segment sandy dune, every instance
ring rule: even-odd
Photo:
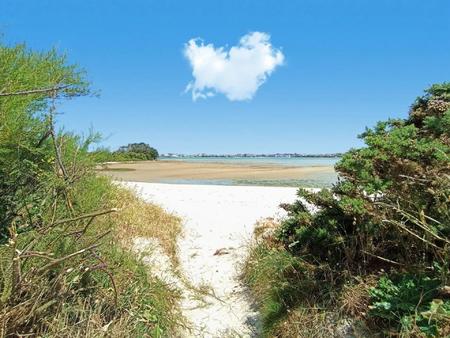
[[[277,207],[281,202],[293,202],[296,197],[296,188],[276,187],[193,185],[180,185],[127,182],[127,186],[134,187],[144,199],[161,205],[168,211],[176,213],[183,218],[184,234],[179,240],[179,254],[182,273],[194,288],[205,289],[210,295],[199,297],[183,285],[183,299],[181,305],[184,316],[190,321],[191,331],[182,332],[182,337],[254,337],[258,332],[258,315],[253,307],[247,291],[239,281],[236,275],[240,265],[246,254],[246,244],[250,240],[256,220],[266,217],[283,217],[283,211]],[[167,282],[182,285],[176,278],[166,271],[162,277],[166,276]],[[149,260],[150,264],[159,265],[161,256]]]

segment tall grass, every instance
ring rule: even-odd
[[[8,244],[1,247],[1,269],[0,283],[2,294],[2,308],[0,315],[1,335],[22,334],[61,336],[170,336],[178,322],[177,300],[179,293],[149,275],[148,267],[137,261],[126,245],[133,236],[158,236],[163,229],[167,230],[162,242],[169,251],[174,250],[174,244],[180,227],[178,218],[167,214],[160,208],[143,202],[130,192],[114,185],[105,177],[90,176],[81,182],[72,192],[78,208],[88,211],[95,206],[107,210],[117,207],[117,211],[96,217],[89,225],[83,234],[77,232],[86,227],[86,221],[63,224],[43,233],[37,230],[15,235]],[[12,251],[21,252],[36,238],[36,243],[26,256],[17,255]],[[14,274],[15,265],[20,267],[20,281],[12,288],[8,288],[18,276]],[[92,243],[98,243],[97,247],[72,255],[92,246]],[[64,258],[60,263],[47,267],[51,263]],[[136,213],[135,217],[129,220],[130,213]],[[14,262],[19,259],[19,265]]]
[[[153,238],[158,239],[158,243],[170,258],[174,266],[178,266],[176,238],[181,234],[181,219],[174,215],[165,212],[161,207],[154,204],[148,203],[141,199],[136,197],[136,193],[117,185],[112,186],[112,194],[111,198],[112,204],[118,207],[120,211],[111,215],[115,223],[120,224],[117,228],[117,237],[125,246],[130,246],[134,238],[140,237]]]
[[[262,336],[269,338],[275,337],[284,338],[311,338],[346,337],[348,333],[355,334],[356,329],[356,337],[369,337],[373,334],[359,320],[364,315],[363,311],[367,311],[368,289],[374,283],[366,282],[347,285],[342,292],[331,283],[312,265],[288,252],[273,235],[267,235],[266,229],[277,230],[280,225],[271,220],[258,225],[255,230],[255,241],[251,244],[248,256],[242,268],[242,279],[250,288],[252,295],[256,298],[262,321]],[[352,324],[351,333],[346,318],[358,318]]]

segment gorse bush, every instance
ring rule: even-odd
[[[348,151],[336,167],[341,179],[331,190],[312,193],[300,189],[299,196],[304,199],[286,208],[292,217],[284,223],[280,236],[292,252],[312,254],[314,258],[332,266],[343,265],[355,271],[369,271],[387,262],[389,267],[393,265],[420,265],[424,268],[436,263],[447,264],[446,250],[449,244],[450,219],[449,204],[450,178],[450,128],[446,128],[450,117],[450,84],[432,86],[412,107],[409,118],[405,120],[396,120],[380,123],[373,129],[368,129],[361,136],[368,145],[364,148]],[[310,213],[303,200],[321,208],[317,213]]]
[[[355,280],[366,280],[380,279],[373,288],[356,285],[361,296],[356,308],[366,307],[364,317],[366,324],[391,335],[401,332],[405,335],[432,335],[441,336],[449,333],[448,291],[450,236],[450,83],[432,85],[411,107],[408,118],[379,122],[373,129],[368,129],[360,136],[367,146],[346,152],[336,166],[340,180],[329,190],[322,190],[316,193],[303,189],[298,192],[299,198],[295,203],[283,206],[288,212],[289,217],[282,223],[277,233],[277,239],[287,252],[301,261],[314,275],[316,286],[321,285],[320,292],[313,285],[310,290],[318,306],[345,308],[338,304],[344,302],[342,295]],[[305,306],[306,299],[301,297],[296,305]],[[311,212],[311,205],[316,206],[317,210]],[[435,310],[436,316],[430,315]]]
[[[134,259],[126,247],[130,239],[125,240],[124,233],[137,234],[158,233],[166,225],[175,238],[179,228],[179,221],[156,207],[149,207],[138,201],[135,196],[116,187],[105,177],[96,176],[94,170],[95,163],[88,151],[90,145],[96,138],[95,134],[84,139],[70,133],[56,130],[54,121],[57,103],[61,100],[89,94],[90,90],[83,71],[66,63],[65,59],[53,51],[46,53],[36,53],[21,45],[11,47],[0,45],[0,336],[148,336],[157,337],[170,335],[175,322],[177,294],[159,281],[149,277],[146,268]],[[129,206],[140,216],[139,226],[126,221],[123,210],[116,208]],[[142,224],[147,224],[151,229],[141,230]],[[167,250],[173,249],[166,237]]]

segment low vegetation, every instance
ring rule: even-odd
[[[115,151],[111,151],[106,148],[100,148],[90,153],[90,155],[96,163],[114,162],[133,161],[152,160],[156,160],[159,156],[158,151],[154,148],[145,143],[133,143],[121,147]]]
[[[71,133],[56,130],[54,121],[57,104],[61,100],[89,94],[90,90],[84,73],[53,51],[43,53],[30,51],[24,45],[12,46],[0,45],[0,336],[28,336],[151,337],[172,336],[180,317],[176,306],[179,293],[148,274],[148,268],[138,261],[129,249],[133,236],[149,236],[158,238],[165,250],[173,256],[175,239],[181,229],[178,218],[164,213],[161,208],[141,202],[134,194],[115,185],[108,178],[95,175],[95,162],[88,150],[94,136],[83,139]]]
[[[450,335],[450,295],[449,272],[450,224],[450,83],[432,85],[414,102],[407,118],[378,123],[375,128],[366,130],[361,136],[367,146],[347,152],[335,167],[341,179],[329,190],[325,189],[315,193],[302,189],[298,191],[299,198],[294,204],[282,206],[288,211],[288,217],[271,236],[259,241],[252,250],[244,270],[244,278],[250,285],[261,305],[265,335],[269,337],[310,337],[312,331],[315,337],[343,336],[347,334],[361,336],[444,337]]]
[[[157,239],[160,246],[171,260],[174,266],[178,266],[176,238],[181,234],[181,219],[171,214],[166,213],[160,206],[148,203],[136,197],[136,193],[116,186],[112,188],[113,193],[111,197],[111,202],[121,211],[111,215],[115,223],[121,225],[117,230],[117,238],[128,247],[132,244],[132,239],[141,237]]]

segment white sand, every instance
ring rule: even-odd
[[[140,195],[146,200],[161,205],[164,209],[183,217],[184,234],[179,240],[179,255],[182,272],[189,282],[195,289],[206,285],[211,296],[199,296],[198,292],[190,290],[167,270],[160,274],[167,282],[182,288],[183,298],[181,305],[183,313],[192,329],[181,334],[182,337],[250,337],[257,336],[258,326],[258,314],[252,305],[248,292],[238,279],[239,267],[246,255],[246,250],[256,221],[262,218],[284,216],[284,211],[278,207],[280,203],[293,202],[296,198],[296,188],[277,187],[193,185],[181,185],[127,182],[128,186],[135,187]],[[158,265],[170,264],[168,258],[154,257],[146,259],[149,264]],[[137,250],[142,251],[142,247],[148,244],[154,246],[153,242],[141,239],[136,242]],[[162,250],[156,250],[158,256],[163,255]],[[215,255],[217,250],[224,254]]]

